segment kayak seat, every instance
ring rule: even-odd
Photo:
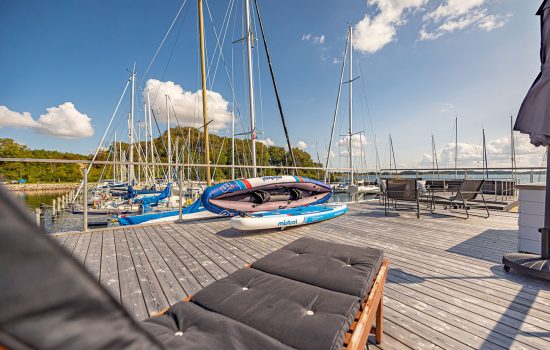
[[[261,190],[257,190],[252,192],[251,191],[251,195],[253,203],[258,204],[262,204],[270,201],[271,197],[270,194],[266,191]]]
[[[303,194],[302,191],[296,188],[291,188],[289,189],[290,195],[290,200],[299,200],[303,198]]]

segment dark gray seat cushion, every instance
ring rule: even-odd
[[[378,249],[357,247],[349,245],[338,244],[310,238],[300,238],[292,243],[260,259],[252,264],[253,268],[269,273],[274,274],[331,290],[356,296],[365,299],[373,285],[373,281],[379,270],[383,261],[383,251]]]
[[[219,314],[206,310],[191,302],[179,302],[171,307],[164,315],[143,321],[141,325],[158,340],[162,343],[167,350],[188,350],[192,349],[203,350],[209,349],[216,350],[222,349],[233,350],[249,349],[282,350],[291,350],[292,348],[283,344],[277,340],[260,332],[253,328]]]
[[[335,292],[249,268],[245,268],[236,272],[231,275],[208,286],[194,295],[191,301],[205,308],[246,324],[290,346],[305,350],[340,349],[343,345],[344,336],[354,318],[356,312],[359,308],[359,298],[353,296]]]
[[[21,349],[162,349],[162,345],[142,329],[75,259],[43,232],[28,215],[28,209],[22,207],[16,198],[0,185],[0,348]]]

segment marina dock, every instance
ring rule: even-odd
[[[244,233],[231,229],[227,219],[181,223],[167,223],[119,228],[100,229],[83,232],[53,234],[52,238],[72,253],[101,284],[137,319],[144,319],[196,292],[202,288],[267,254],[303,236],[359,246],[370,246],[382,249],[390,261],[388,280],[384,294],[385,310],[384,342],[377,346],[371,344],[370,349],[472,349],[550,349],[550,283],[505,272],[501,263],[502,254],[517,250],[518,214],[493,210],[489,219],[473,217],[467,220],[424,210],[418,220],[412,212],[401,211],[385,216],[383,206],[374,202],[351,204],[349,213],[339,218],[316,224],[287,229]]]

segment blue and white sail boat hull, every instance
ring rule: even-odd
[[[230,225],[235,229],[247,231],[248,230],[255,230],[279,228],[283,229],[287,227],[304,225],[332,219],[340,216],[346,213],[349,208],[345,205],[317,205],[264,212],[253,213],[247,216],[241,217],[240,216],[231,218]]]
[[[179,219],[179,209],[170,211],[152,212],[138,215],[119,217],[118,221],[120,225],[134,225],[148,223],[173,222]],[[217,217],[217,215],[206,210],[202,205],[199,199],[187,207],[182,209],[182,220],[193,220]]]

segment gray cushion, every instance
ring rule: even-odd
[[[333,243],[309,238],[302,238],[260,259],[252,264],[253,268],[327,289],[356,296],[364,299],[369,293],[383,260],[383,251],[372,248],[365,248]]]
[[[287,350],[293,349],[272,338],[246,325],[216,313],[204,309],[197,305],[190,302],[179,302],[171,307],[164,315],[146,320],[141,325],[168,349],[189,350],[191,349],[204,350],[210,349],[215,350],[221,349],[234,350],[246,349]]]
[[[246,268],[236,272],[231,275],[208,286],[194,295],[191,301],[203,307],[248,325],[290,346],[305,350],[341,349],[344,337],[359,307],[359,298],[353,296],[331,291],[263,272],[255,269]]]

